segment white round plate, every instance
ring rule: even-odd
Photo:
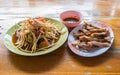
[[[68,38],[68,42],[67,42],[69,47],[72,52],[80,56],[87,57],[92,57],[100,55],[106,52],[111,46],[113,42],[114,38],[114,34],[111,28],[106,24],[101,22],[95,21],[92,21],[88,22],[88,23],[101,26],[104,27],[105,27],[109,30],[110,34],[110,37],[113,37],[112,41],[111,39],[111,43],[110,47],[100,48],[96,50],[89,52],[84,52],[83,49],[78,50],[78,49],[73,46],[72,46],[71,42],[75,41],[75,36],[74,38],[73,33],[77,33],[80,28],[82,27],[83,23],[82,23],[71,31]]]

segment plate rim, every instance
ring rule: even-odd
[[[70,41],[69,37],[70,38],[71,35],[72,37],[71,33],[77,29],[78,27],[82,27],[80,26],[83,25],[83,20],[81,24],[73,29],[70,33],[68,37],[68,39],[67,44],[71,51],[79,56],[86,57],[95,57],[100,55],[108,51],[111,47],[114,41],[114,35],[113,31],[109,25],[110,24],[106,24],[106,23],[94,20],[89,20],[91,21],[87,21],[89,22],[87,23],[96,22],[100,24],[103,24],[109,28],[110,32],[113,36],[112,35],[113,39],[111,41],[110,47],[107,47],[107,49],[103,51],[102,52],[95,55],[86,55],[82,54],[84,55],[80,54],[80,52],[86,53],[82,51],[79,51],[79,53],[73,50],[71,47],[75,48],[77,50],[75,47],[71,46]],[[102,47],[101,51],[103,49]],[[104,49],[105,49],[105,48],[104,47]],[[94,52],[95,52],[95,51],[94,50]],[[89,52],[88,51],[88,53],[89,53]]]

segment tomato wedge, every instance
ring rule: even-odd
[[[41,17],[40,17],[38,17],[38,20],[44,23],[47,21],[43,18]]]

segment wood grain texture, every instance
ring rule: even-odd
[[[120,10],[120,6],[119,4],[120,0],[69,0],[59,0],[61,1],[55,0],[7,0],[1,0],[0,3],[0,34],[0,75],[120,75],[120,27]],[[66,10],[71,10],[69,9],[80,11],[86,20],[92,20],[90,19],[97,20],[103,22],[107,24],[111,27],[113,31],[115,36],[113,45],[112,46],[107,52],[99,56],[91,58],[86,58],[78,56],[71,52],[66,43],[60,47],[60,48],[53,52],[45,55],[32,57],[28,57],[17,55],[11,52],[4,46],[3,41],[4,36],[6,31],[8,30],[9,26],[4,26],[3,27],[2,22],[7,20],[10,19],[10,20],[14,19],[23,18],[41,15],[47,17],[49,17],[54,18],[59,20],[59,17],[60,13]]]

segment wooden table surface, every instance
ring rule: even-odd
[[[33,75],[37,74],[54,75],[120,75],[120,4],[120,0],[0,0],[0,75]],[[105,53],[99,56],[91,58],[86,58],[78,56],[71,52],[69,48],[67,47],[67,43],[64,43],[60,48],[53,52],[45,55],[32,57],[28,57],[17,55],[11,52],[4,46],[3,41],[4,36],[6,31],[7,31],[10,26],[2,24],[6,22],[8,23],[12,21],[13,20],[22,19],[30,17],[40,16],[54,18],[60,20],[59,17],[60,13],[67,10],[76,10],[82,13],[83,16],[85,20],[98,20],[107,24],[111,27],[114,33],[115,38],[111,48]]]

